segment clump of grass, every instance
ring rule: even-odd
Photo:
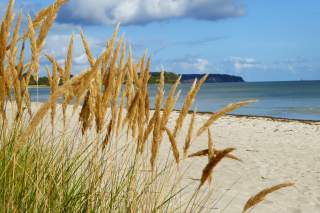
[[[67,0],[58,0],[32,17],[28,16],[28,27],[19,38],[20,26],[23,17],[19,14],[11,37],[10,35],[11,26],[14,21],[14,0],[9,0],[6,13],[1,23],[0,38],[0,182],[0,202],[5,209],[15,211],[63,212],[70,211],[75,212],[96,211],[149,212],[178,211],[184,209],[176,200],[182,193],[183,187],[177,189],[178,184],[172,178],[173,174],[179,175],[176,168],[170,160],[158,162],[159,151],[166,131],[171,145],[171,149],[177,165],[181,162],[178,135],[198,92],[208,76],[206,75],[194,82],[175,121],[174,128],[170,129],[168,123],[180,94],[176,91],[180,83],[180,78],[173,84],[166,99],[164,93],[165,78],[162,71],[155,101],[155,110],[151,111],[148,88],[151,69],[151,60],[146,53],[138,60],[133,60],[132,49],[127,47],[123,36],[118,40],[119,25],[118,24],[111,39],[106,42],[106,48],[96,58],[93,54],[83,32],[79,32],[90,66],[71,79],[74,36],[71,36],[64,67],[52,56],[42,53],[46,38],[56,18],[58,11]],[[31,105],[28,85],[32,75],[37,82],[41,65],[39,60],[44,54],[52,65],[52,69],[46,67],[51,91],[49,99],[36,110]],[[211,179],[212,172],[218,163],[225,158],[240,159],[230,153],[234,148],[216,150],[213,145],[212,135],[208,130],[208,149],[189,155],[189,157],[208,155],[208,163],[203,170],[199,188],[203,186],[206,181]],[[230,112],[253,102],[251,100],[229,105],[211,116],[193,137],[193,130],[197,112],[193,113],[184,143],[183,152],[186,158],[192,140],[206,131],[219,118]],[[279,188],[279,186],[259,194],[247,202],[245,210],[256,204],[267,194]],[[61,109],[63,131],[59,131],[56,121]],[[9,108],[15,112],[15,120],[8,119],[8,103],[12,103]],[[51,134],[48,134],[50,128],[45,128],[48,113],[51,121]],[[68,116],[68,105],[74,101],[72,115]],[[67,120],[76,120],[73,124],[74,128],[68,129]],[[197,198],[193,196],[186,203],[196,203]],[[32,54],[30,58],[25,57],[26,50]],[[196,211],[194,206],[189,210],[188,205],[185,211]],[[63,98],[62,106],[58,105],[59,98]],[[17,58],[18,48],[21,52]],[[13,90],[14,98],[10,97]],[[25,49],[27,42],[29,49]]]
[[[49,211],[62,212],[74,212],[95,211],[110,212],[114,211],[135,212],[143,210],[147,212],[161,212],[172,209],[180,209],[179,205],[173,205],[172,202],[176,199],[174,195],[179,193],[178,188],[167,195],[167,191],[175,185],[168,185],[166,190],[157,188],[164,180],[168,180],[167,173],[172,173],[176,167],[168,164],[157,173],[145,172],[148,166],[135,155],[135,144],[124,144],[117,150],[106,150],[97,152],[96,143],[79,142],[78,138],[66,137],[48,137],[44,127],[33,133],[18,149],[14,148],[18,142],[21,129],[17,127],[12,131],[2,132],[0,154],[0,201],[2,209],[13,210],[24,212],[45,212]],[[117,162],[117,155],[123,156],[121,160]]]

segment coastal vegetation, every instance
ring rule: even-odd
[[[145,54],[135,63],[133,59],[133,53],[129,50],[123,37],[118,39],[119,26],[117,26],[111,39],[107,41],[104,51],[97,57],[93,56],[88,42],[81,31],[81,36],[90,67],[71,78],[74,40],[72,35],[63,67],[53,56],[47,56],[52,66],[46,69],[48,82],[51,92],[48,101],[40,105],[31,102],[28,87],[32,78],[39,84],[43,79],[39,78],[40,61],[46,38],[60,8],[67,0],[57,0],[33,17],[28,16],[26,29],[22,30],[22,15],[14,16],[14,1],[10,0],[1,24],[0,39],[0,180],[0,203],[3,210],[13,212],[114,212],[199,212],[204,209],[199,204],[207,201],[197,194],[212,182],[218,164],[226,158],[236,161],[241,160],[232,153],[236,149],[230,146],[220,150],[215,148],[209,128],[218,119],[230,112],[256,101],[252,100],[231,104],[211,115],[196,132],[193,127],[197,112],[192,115],[187,136],[180,142],[177,137],[186,121],[187,116],[197,94],[208,75],[194,81],[185,99],[181,110],[171,128],[168,123],[180,93],[176,90],[182,79],[177,77],[164,99],[164,88],[165,80],[171,80],[172,74],[159,73],[158,88],[153,112],[151,109],[148,85],[151,75],[150,59]],[[181,201],[185,187],[178,182],[185,173],[179,172],[178,165],[189,156],[204,156],[208,161],[202,171],[193,195]],[[244,206],[243,212],[260,203],[266,195],[284,187],[291,186],[290,182],[264,190],[253,197]],[[199,136],[208,133],[208,149],[191,155],[189,149]],[[166,142],[170,143],[170,159],[159,159],[160,147]],[[184,149],[180,150],[178,144],[184,143]],[[183,150],[184,157],[180,156]]]

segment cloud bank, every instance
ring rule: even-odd
[[[244,8],[242,4],[242,0],[89,0],[73,0],[61,9],[58,20],[64,23],[71,23],[87,25],[105,25],[119,23],[119,22],[124,25],[142,25],[152,22],[163,21],[171,19],[188,18],[203,20],[215,21],[221,19],[236,17],[244,15]]]

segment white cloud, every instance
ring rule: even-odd
[[[73,60],[75,64],[80,65],[87,65],[88,63],[88,59],[86,54],[84,52],[83,54],[78,56],[74,57],[74,60]]]
[[[70,40],[70,35],[62,34],[52,34],[47,37],[45,45],[43,52],[44,53],[51,55],[55,57],[60,61],[60,60],[65,58],[67,54]],[[75,64],[84,65],[87,60],[82,42],[81,38],[79,34],[75,34],[74,36],[73,59]],[[101,50],[100,42],[101,43],[99,39],[95,38],[88,37],[86,38],[93,53],[94,53]]]
[[[181,73],[201,73],[212,72],[212,70],[209,70],[212,68],[210,63],[207,59],[198,57],[189,56],[185,56],[185,57],[168,61],[166,63],[169,67],[171,72],[172,71],[178,72]]]
[[[126,25],[137,24],[145,24],[150,22],[167,20],[174,18],[192,18],[212,21],[225,18],[242,16],[245,12],[240,0],[90,0],[90,3],[86,0],[71,0],[71,2],[64,7],[59,15],[59,22],[90,24],[114,24],[119,22]]]
[[[196,65],[198,70],[202,72],[208,71],[207,70],[209,63],[209,61],[208,60],[199,58],[198,60],[197,58],[197,63]]]
[[[242,70],[246,70],[256,68],[263,68],[264,66],[256,61],[255,59],[251,58],[235,57],[231,57],[229,60],[233,65],[236,72],[241,72]]]

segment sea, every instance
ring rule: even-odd
[[[255,82],[233,83],[207,83],[203,85],[196,98],[192,108],[193,110],[195,109],[199,112],[214,112],[229,104],[250,99],[256,99],[259,101],[253,104],[240,108],[231,114],[257,116],[268,116],[276,118],[282,118],[304,120],[311,120],[320,121],[320,81],[291,81],[289,82]],[[31,88],[30,91],[32,101],[37,101],[44,102],[48,99],[50,92],[50,88]],[[184,99],[192,85],[187,83],[180,85],[181,95],[176,107],[177,110],[181,109]],[[154,102],[157,89],[157,85],[150,85],[149,89],[150,93],[151,106],[154,106]],[[170,89],[171,85],[165,85],[165,92],[168,93]]]

